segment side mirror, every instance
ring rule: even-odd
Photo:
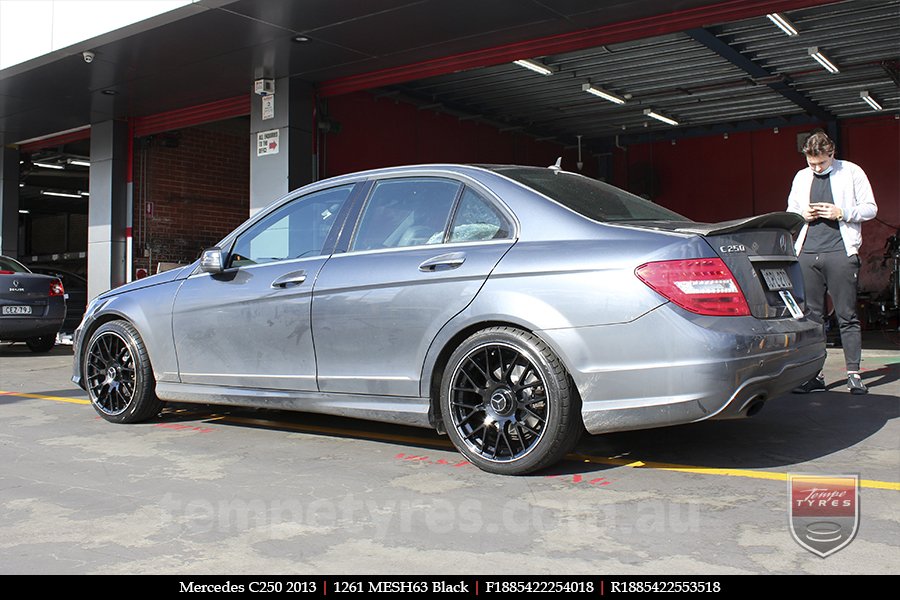
[[[213,247],[204,250],[202,253],[199,267],[201,272],[215,274],[223,272],[224,268],[224,258],[222,250],[217,247]]]

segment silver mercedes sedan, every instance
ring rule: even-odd
[[[432,428],[447,434],[464,457],[487,472],[520,475],[550,466],[572,449],[585,429],[591,434],[751,416],[771,400],[814,376],[826,360],[823,327],[806,314],[803,284],[790,233],[802,223],[798,215],[775,213],[719,224],[700,224],[607,184],[554,167],[423,165],[369,171],[312,183],[260,211],[194,263],[108,291],[91,302],[76,333],[73,381],[85,389],[102,418],[120,424],[153,418],[167,401],[299,410]]]

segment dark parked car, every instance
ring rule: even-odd
[[[31,272],[47,275],[58,278],[62,283],[66,292],[66,316],[59,333],[72,334],[82,320],[87,303],[87,280],[80,275],[51,266],[32,266],[28,267]]]
[[[300,410],[435,428],[447,434],[461,453],[485,471],[510,474],[525,473],[553,464],[571,449],[585,429],[591,434],[751,416],[776,397],[814,376],[826,360],[822,327],[804,314],[804,290],[789,231],[803,222],[799,215],[776,213],[720,224],[700,224],[607,184],[555,168],[503,166],[419,165],[352,174],[310,184],[267,207],[205,253],[197,262],[111,290],[91,302],[76,336],[73,380],[88,391],[93,407],[109,422],[133,422],[155,416],[165,400]]]
[[[66,312],[65,293],[64,286],[58,278],[45,275],[32,273],[23,265],[10,257],[0,256],[0,341],[24,341],[32,352],[46,352],[53,348],[57,334],[63,322]]]

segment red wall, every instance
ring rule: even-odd
[[[675,145],[668,141],[634,145],[615,151],[613,183],[637,193],[645,194],[658,203],[696,220],[714,222],[785,209],[793,175],[806,164],[797,149],[797,135],[809,133],[815,126],[782,127],[777,134],[772,129],[728,134],[678,140]],[[860,252],[863,266],[860,276],[860,290],[878,295],[888,286],[889,268],[881,266],[884,242],[900,225],[900,121],[889,115],[871,118],[851,119],[841,123],[841,136],[836,156],[859,164],[868,174],[879,208],[878,219],[892,226],[875,221],[866,222],[863,227],[864,244]]]
[[[843,123],[841,130],[841,142],[843,153],[837,155],[859,164],[865,171],[870,181],[879,208],[877,219],[863,223],[863,246],[860,253],[863,263],[863,268],[860,275],[860,288],[877,293],[888,287],[891,261],[882,267],[885,240],[896,233],[900,224],[900,121],[892,116],[871,118],[850,120]]]
[[[249,129],[242,133],[239,128],[227,127],[220,131],[213,124],[147,138],[135,140],[134,171],[134,268],[147,268],[154,273],[159,262],[187,263],[196,259],[202,249],[211,246],[249,217]],[[153,204],[153,215],[148,215],[146,209],[149,202]],[[141,177],[142,158],[146,167],[146,176]],[[150,248],[151,256],[145,256],[145,248]]]
[[[532,137],[514,132],[503,132],[489,125],[465,120],[430,110],[422,110],[411,104],[388,98],[378,99],[366,92],[361,92],[328,99],[328,117],[340,124],[340,132],[327,134],[321,153],[324,158],[324,173],[326,177],[360,170],[396,165],[444,162],[520,164],[546,166],[552,164],[563,154],[563,166],[574,171],[577,158],[577,149],[564,150],[561,145],[551,142],[536,142]],[[596,174],[596,163],[585,155],[585,174]]]

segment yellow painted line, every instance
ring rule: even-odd
[[[717,468],[639,461],[632,461],[614,458],[607,458],[574,454],[569,454],[566,458],[572,460],[596,464],[635,468],[649,468],[647,469],[707,475],[738,477],[782,481],[787,482],[789,474],[779,472],[738,469]],[[881,489],[896,491],[900,491],[900,482],[896,482],[873,480],[859,480],[860,486],[864,488]]]
[[[5,391],[0,391],[0,396],[10,396],[45,400],[68,403],[83,405],[89,405],[91,401],[84,399],[43,395]]]
[[[257,426],[273,429],[286,429],[300,432],[347,436],[378,441],[387,441],[453,449],[452,443],[448,440],[384,433],[374,433],[360,430],[259,419],[214,414],[206,416],[196,413],[205,421],[215,420],[224,423]],[[663,463],[576,454],[568,454],[565,459],[579,462],[629,468],[657,470],[717,476],[737,477],[787,482],[789,474],[780,472],[704,467]],[[14,396],[85,405],[90,404],[89,400],[4,391],[0,391],[0,396]],[[860,487],[864,488],[900,491],[900,482],[872,480],[859,480]]]

